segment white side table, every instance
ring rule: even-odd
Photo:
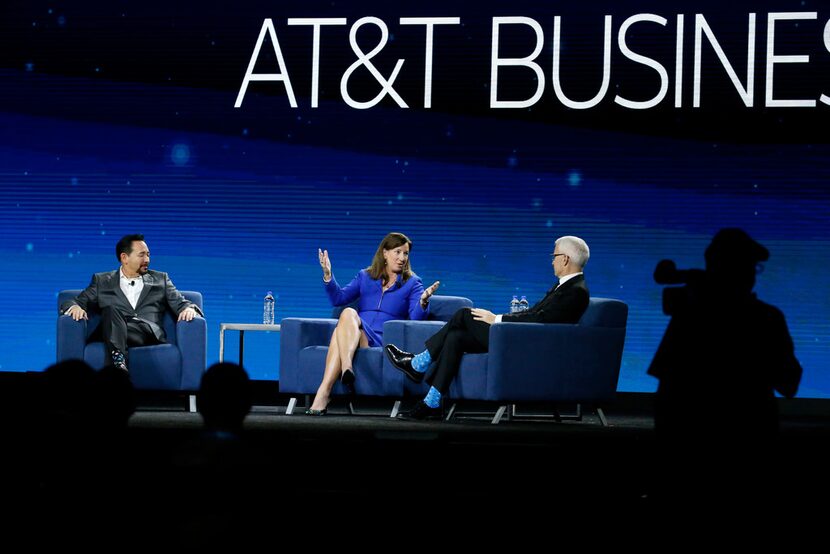
[[[219,362],[224,362],[224,334],[226,330],[235,330],[239,331],[239,365],[243,366],[244,346],[244,335],[245,331],[269,331],[280,332],[280,324],[264,324],[242,323],[220,323],[220,334],[219,357]]]

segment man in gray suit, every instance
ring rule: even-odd
[[[116,251],[121,267],[114,271],[93,274],[90,285],[75,298],[64,303],[60,308],[61,313],[69,315],[76,321],[88,318],[87,311],[98,311],[101,316],[100,324],[90,337],[90,341],[103,340],[112,359],[113,365],[128,372],[128,347],[150,345],[166,342],[166,337],[161,320],[168,309],[178,316],[178,321],[190,321],[197,315],[204,315],[198,307],[184,298],[174,286],[167,273],[149,270],[150,252],[142,234],[133,234],[122,237],[116,245]]]

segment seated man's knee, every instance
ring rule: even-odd
[[[457,310],[450,321],[458,322],[462,322],[468,319],[472,319],[471,308],[465,307]]]
[[[99,312],[101,317],[102,321],[107,322],[120,322],[125,321],[124,315],[117,309],[111,306],[105,306],[101,307]]]

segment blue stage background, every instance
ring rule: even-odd
[[[549,257],[555,237],[571,233],[586,238],[593,254],[586,271],[592,295],[621,298],[631,306],[619,391],[653,392],[657,381],[644,374],[667,323],[652,273],[658,260],[670,257],[681,267],[703,267],[703,252],[716,229],[741,226],[772,251],[756,288],[760,297],[785,312],[805,374],[798,397],[830,398],[830,336],[827,261],[830,257],[830,149],[825,138],[830,108],[764,109],[762,77],[753,109],[742,106],[719,65],[709,69],[717,86],[703,87],[704,106],[628,111],[609,102],[590,113],[556,107],[548,81],[544,102],[530,110],[488,110],[490,16],[523,15],[536,17],[549,35],[555,6],[485,3],[473,10],[460,3],[418,4],[417,11],[367,1],[350,5],[244,3],[235,14],[189,2],[173,9],[157,2],[57,9],[43,2],[13,3],[3,19],[0,67],[0,254],[3,260],[0,331],[0,371],[39,371],[54,362],[58,290],[85,287],[93,273],[117,268],[113,244],[125,233],[144,232],[151,251],[151,268],[169,272],[178,288],[203,291],[209,332],[208,363],[217,362],[220,322],[261,322],[262,298],[268,289],[277,295],[277,319],[290,316],[325,317],[331,310],[321,284],[316,248],[329,249],[335,275],[342,284],[367,265],[382,236],[396,230],[413,238],[412,266],[425,282],[442,281],[440,293],[468,296],[479,306],[503,313],[513,293],[537,300],[554,283]],[[252,84],[241,109],[232,108],[264,17],[274,17],[288,67],[310,66],[309,29],[285,28],[286,17],[381,17],[391,27],[412,14],[461,16],[474,56],[466,64],[439,47],[442,31],[437,34],[433,109],[422,108],[422,83],[400,84],[411,108],[401,109],[390,98],[366,111],[347,107],[339,95],[339,76],[354,59],[345,28],[324,31],[323,45],[339,46],[336,67],[322,66],[320,107],[310,108],[307,71],[296,70],[297,110],[289,107],[281,84]],[[745,73],[746,13],[761,8],[746,2],[718,15],[716,2],[680,3],[669,11],[649,2],[624,2],[596,8],[624,17],[649,10],[665,15],[704,13],[735,31],[717,35]],[[247,333],[245,364],[253,379],[279,380],[278,334]],[[819,41],[829,14],[820,12],[817,20],[803,23],[807,36],[782,38],[782,53],[807,41],[815,63],[826,69],[830,55]],[[423,56],[423,30],[418,41],[377,62],[387,77],[398,58]],[[588,22],[586,30],[601,37],[601,12],[567,2],[567,12]],[[796,81],[793,98],[830,92],[826,70],[818,83]],[[763,3],[766,11],[806,11],[802,2]],[[655,82],[637,83],[626,96],[652,97]],[[226,357],[236,359],[236,335],[226,335]],[[611,74],[625,85],[637,71],[630,67]],[[529,97],[526,78],[510,95]],[[585,71],[597,78],[596,59],[588,57]],[[364,98],[378,93],[369,80]],[[540,62],[550,79],[549,60]]]

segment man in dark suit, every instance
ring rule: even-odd
[[[490,324],[501,322],[566,323],[576,323],[588,307],[589,294],[582,271],[590,256],[589,249],[584,240],[573,236],[563,236],[556,240],[551,264],[560,283],[546,293],[543,299],[527,311],[500,315],[478,308],[464,308],[455,313],[452,319],[426,342],[426,350],[416,355],[403,351],[391,344],[385,347],[385,351],[392,364],[415,382],[423,381],[432,362],[435,361],[435,369],[426,379],[432,385],[425,399],[419,402],[411,411],[400,416],[405,419],[441,418],[440,399],[457,373],[464,353],[480,353],[488,351]]]
[[[161,322],[167,309],[178,316],[178,321],[190,321],[198,314],[204,316],[198,307],[184,298],[174,286],[167,273],[149,270],[149,249],[141,233],[123,236],[116,245],[116,251],[121,267],[114,271],[93,274],[90,285],[75,298],[64,303],[60,309],[61,313],[72,316],[74,320],[88,319],[87,312],[91,310],[99,312],[101,316],[100,324],[90,337],[90,341],[103,340],[112,359],[113,365],[128,372],[128,347],[158,344],[166,341],[166,336]]]

